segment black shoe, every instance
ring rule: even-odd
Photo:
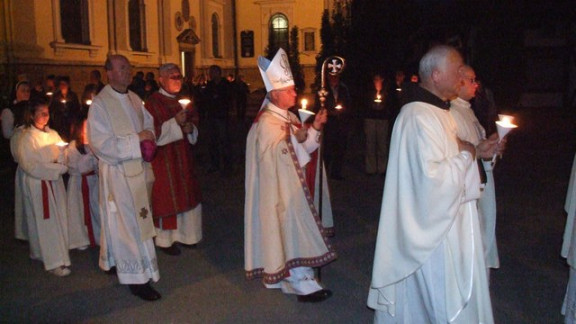
[[[306,302],[315,303],[323,301],[331,297],[332,296],[332,292],[331,291],[326,289],[323,289],[318,291],[311,294],[305,295],[298,295],[296,299],[300,302]]]
[[[179,248],[176,244],[174,244],[169,247],[165,248],[164,247],[160,247],[160,250],[164,252],[165,254],[173,256],[176,256],[181,254],[181,252]]]
[[[117,274],[117,270],[116,267],[112,267],[108,270],[104,272],[108,275],[115,275]]]
[[[132,294],[139,297],[144,300],[150,301],[154,301],[160,299],[161,295],[148,283],[145,284],[131,284],[130,283],[129,288]]]

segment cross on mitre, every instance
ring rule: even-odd
[[[338,59],[337,58],[333,58],[331,61],[331,63],[328,63],[328,67],[330,70],[330,74],[338,74],[342,68],[342,62]]]

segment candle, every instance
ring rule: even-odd
[[[339,104],[335,106],[335,109],[339,110],[343,109],[342,105]]]
[[[186,107],[190,104],[191,100],[186,98],[181,98],[183,99],[179,99],[178,101],[182,107],[182,109],[186,109]]]
[[[502,119],[501,120],[494,122],[496,123],[499,139],[498,143],[500,143],[503,138],[513,129],[519,127],[516,125],[511,123],[512,118],[514,117],[504,115],[500,115],[498,116]],[[495,163],[497,154],[494,154],[492,160],[492,164],[494,164]],[[512,117],[510,118],[503,118],[505,117]]]
[[[512,124],[514,117],[509,115],[499,114],[498,115],[500,121],[505,123],[506,124]]]
[[[308,103],[307,99],[302,99],[301,102],[302,109],[306,110],[307,108],[307,103]]]
[[[64,150],[68,145],[68,143],[61,141],[55,144],[59,149],[59,153],[57,159],[57,163],[64,164]]]
[[[92,100],[90,99],[88,99],[85,101],[86,105],[90,106],[92,104]]]
[[[382,96],[378,93],[375,100],[374,101],[374,102],[379,103],[381,103],[382,102],[381,97]]]
[[[61,102],[61,103],[66,104],[66,99],[62,99]]]
[[[53,92],[46,92],[46,95],[51,97],[53,94]]]

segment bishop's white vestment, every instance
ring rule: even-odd
[[[153,119],[145,109],[140,98],[132,92],[119,93],[108,84],[94,99],[90,109],[87,122],[89,143],[99,161],[99,180],[101,231],[100,267],[106,271],[115,265],[120,284],[144,284],[151,280],[159,281],[159,272],[153,239],[147,228],[153,225],[146,189],[153,181],[153,173],[149,163],[143,161],[138,133],[143,130],[149,130],[154,134]],[[140,181],[144,188],[137,195],[133,195],[137,190],[130,185],[133,180]],[[122,127],[114,126],[118,119],[127,120]]]
[[[249,131],[247,140],[246,161],[245,238],[245,271],[248,279],[262,277],[265,285],[270,288],[281,288],[285,293],[308,294],[321,289],[319,286],[309,287],[300,287],[290,280],[297,281],[301,277],[311,279],[302,281],[313,282],[313,276],[309,272],[297,274],[298,269],[322,266],[336,259],[336,254],[328,242],[327,237],[333,224],[328,190],[324,168],[311,164],[311,155],[319,146],[319,133],[311,127],[299,129],[300,123],[295,115],[266,102]],[[322,220],[318,212],[319,187],[319,172],[323,172],[323,189]],[[307,183],[306,174],[311,168],[316,170],[315,180]],[[277,286],[283,280],[290,283],[281,287]],[[296,134],[305,135],[305,139],[298,140]],[[314,182],[314,189],[308,184]]]
[[[456,137],[456,126],[446,103],[421,87],[414,92],[415,98],[403,107],[395,123],[392,135],[389,160],[384,190],[368,306],[376,310],[375,323],[493,323],[492,312],[475,201],[479,196],[480,181],[477,166],[472,155],[465,151],[459,152]]]

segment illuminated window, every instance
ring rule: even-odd
[[[273,15],[271,19],[270,18],[269,30],[271,37],[270,39],[272,43],[270,46],[272,48],[277,48],[282,47],[280,48],[288,49],[289,38],[288,25],[288,20],[286,16],[280,13]]]
[[[60,0],[60,15],[62,36],[66,43],[72,43],[90,45],[90,39],[88,13],[88,0]]]
[[[315,33],[312,31],[308,32],[304,32],[304,51],[315,51]]]

